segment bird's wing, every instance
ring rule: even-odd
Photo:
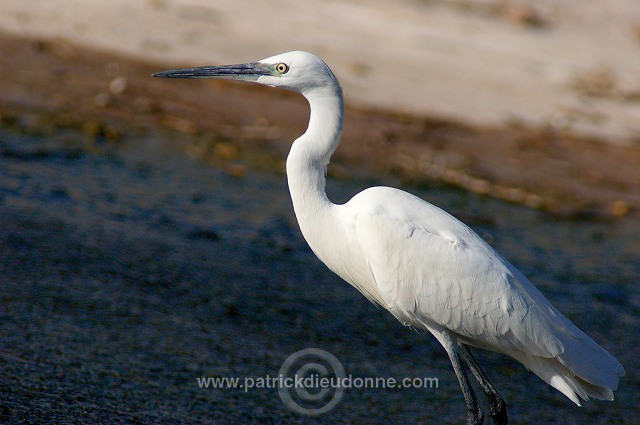
[[[385,195],[385,205],[362,209],[354,220],[355,231],[373,277],[387,308],[401,320],[413,324],[432,322],[451,330],[465,339],[482,347],[500,351],[516,350],[545,357],[553,357],[563,352],[562,332],[572,333],[576,327],[550,304],[532,284],[469,228],[445,212],[411,195],[398,191],[402,196],[394,192],[392,199]]]

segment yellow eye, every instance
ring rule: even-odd
[[[283,74],[287,73],[289,69],[289,67],[284,63],[279,63],[275,65],[275,69],[278,73]]]

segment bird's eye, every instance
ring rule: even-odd
[[[279,63],[275,65],[275,69],[278,73],[283,74],[287,73],[289,69],[289,67],[284,63]]]

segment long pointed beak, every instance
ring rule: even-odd
[[[164,71],[152,74],[154,77],[167,78],[186,78],[190,79],[197,78],[206,78],[229,79],[249,81],[255,81],[261,76],[268,76],[273,74],[268,65],[258,62],[252,63],[217,66],[209,66],[190,68],[177,69]]]

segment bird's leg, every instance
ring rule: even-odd
[[[489,402],[489,406],[492,419],[495,425],[506,425],[508,421],[506,408],[506,404],[491,383],[473,356],[469,348],[463,344],[459,344],[460,351],[460,355],[471,371],[479,383],[487,397]]]
[[[460,384],[465,400],[467,407],[467,425],[481,425],[484,421],[484,415],[480,407],[474,392],[470,384],[469,380],[460,360],[460,356],[455,348],[453,347],[450,349],[446,349],[453,367]]]

